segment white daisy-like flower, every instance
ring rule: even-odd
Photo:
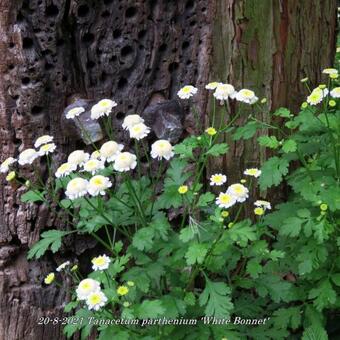
[[[256,168],[249,168],[251,169],[247,169],[244,171],[244,175],[252,176],[256,178],[258,178],[261,174],[261,170],[260,170]]]
[[[133,138],[137,140],[140,140],[146,137],[150,132],[150,128],[148,127],[143,123],[140,123],[133,126],[129,129],[130,137],[131,138]]]
[[[63,271],[66,267],[70,265],[70,261],[67,261],[59,265],[56,269],[57,272],[59,272]]]
[[[83,150],[74,150],[68,157],[68,163],[73,164],[77,166],[79,165],[80,166],[84,164],[85,162],[89,160],[90,156],[87,152],[86,154]]]
[[[197,93],[198,89],[195,87],[191,85],[186,85],[177,92],[178,97],[182,99],[188,99],[195,95]]]
[[[118,154],[116,158],[115,157],[114,168],[115,170],[121,172],[123,172],[131,170],[135,168],[137,164],[136,157],[134,154],[128,152],[125,152]]]
[[[236,92],[233,86],[230,84],[219,83],[215,90],[214,94],[213,94],[216,99],[221,101],[222,102],[228,100],[228,98],[232,98],[231,99],[235,98]]]
[[[90,156],[90,159],[99,159],[101,158],[101,154],[99,150],[96,150],[92,152]]]
[[[10,165],[11,165],[18,161],[15,158],[11,157],[10,157],[5,160],[5,161],[1,163],[0,168],[0,172],[3,173],[7,173],[9,170]]]
[[[85,110],[83,107],[75,107],[71,109],[67,112],[66,117],[68,119],[73,119],[78,116],[82,113],[86,111]]]
[[[93,176],[98,170],[105,169],[104,162],[97,159],[89,159],[83,166],[83,170],[92,174]]]
[[[228,194],[233,196],[236,200],[238,202],[244,202],[249,196],[249,191],[244,185],[237,183],[236,184],[232,184],[232,185],[228,187],[227,192]]]
[[[113,107],[117,106],[117,104],[115,101],[108,99],[103,99],[101,100],[91,108],[91,119],[95,120],[100,118],[101,117],[106,115],[107,117],[111,112]]]
[[[324,74],[329,74],[327,75],[336,74],[338,73],[338,70],[333,68],[325,68],[322,72]]]
[[[213,174],[210,178],[210,185],[212,186],[217,185],[215,186],[220,186],[227,182],[227,177],[225,175],[221,174]]]
[[[21,165],[32,164],[35,159],[39,157],[39,155],[37,151],[33,149],[30,148],[25,150],[19,154],[18,163]]]
[[[87,193],[88,181],[85,179],[78,177],[73,179],[67,184],[66,192],[65,193],[68,198],[72,200],[78,198],[85,196]]]
[[[167,160],[168,160],[174,156],[173,147],[168,140],[159,140],[155,142],[154,142],[151,147],[151,157],[155,159],[159,159],[159,160],[163,158]]]
[[[210,82],[212,83],[209,83],[204,87],[208,90],[215,90],[220,83],[218,82]]]
[[[96,175],[90,179],[87,189],[89,194],[93,196],[104,195],[105,195],[105,190],[111,187],[113,185],[112,184],[108,177],[107,177],[100,175]]]
[[[323,89],[317,88],[312,91],[312,92],[307,98],[307,103],[309,103],[311,105],[317,105],[322,102],[323,98],[328,95],[328,89]]]
[[[39,155],[41,156],[49,154],[54,152],[56,148],[56,145],[53,143],[47,143],[49,144],[45,144],[41,146],[38,152]]]
[[[87,304],[89,310],[93,310],[97,311],[106,304],[107,300],[108,300],[104,293],[101,291],[97,291],[89,294],[86,300],[86,304]]]
[[[90,278],[85,278],[87,279],[83,279],[79,284],[76,290],[76,292],[78,300],[86,300],[88,296],[92,293],[100,291],[100,282],[97,281]]]
[[[35,149],[36,148],[39,148],[41,145],[49,143],[53,141],[54,137],[49,135],[44,135],[38,138],[37,139],[34,144]]]
[[[136,114],[132,114],[134,115],[129,115],[125,117],[122,125],[123,129],[127,130],[140,123],[144,123],[144,119],[140,116]]]
[[[108,269],[109,265],[111,261],[111,259],[106,255],[103,255],[96,257],[91,260],[92,264],[93,264],[92,269],[95,271],[100,270],[104,270]]]
[[[258,101],[258,98],[253,91],[246,89],[242,89],[236,93],[235,99],[238,101],[243,102],[249,104],[253,104]]]
[[[125,146],[114,141],[108,141],[101,146],[100,150],[101,160],[105,161],[110,162],[114,161],[116,157],[121,151],[124,147]]]
[[[258,207],[262,207],[262,208],[270,210],[271,209],[271,205],[270,202],[263,200],[258,200],[254,202],[254,205]]]
[[[66,162],[59,166],[56,172],[55,171],[55,176],[58,178],[62,177],[67,176],[72,172],[76,170],[77,166],[73,164],[69,163]]]
[[[340,98],[340,87],[337,87],[333,88],[333,90],[331,90],[330,95],[334,98]]]
[[[235,197],[231,195],[226,192],[226,193],[221,192],[217,198],[216,199],[216,204],[221,208],[228,208],[232,206],[237,202]]]

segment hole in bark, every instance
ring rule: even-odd
[[[126,10],[125,14],[126,18],[131,18],[136,15],[137,11],[137,8],[135,7],[130,7]]]
[[[195,26],[197,22],[194,20],[192,21],[191,21],[189,25],[191,26]]]
[[[54,67],[54,65],[50,63],[46,62],[45,65],[45,69],[48,70],[55,68]]]
[[[159,51],[162,52],[166,51],[167,47],[167,44],[162,44],[161,46],[160,44]]]
[[[85,33],[83,37],[82,38],[83,43],[90,44],[93,42],[95,37],[94,38],[94,34],[90,33]]]
[[[65,42],[64,39],[60,38],[62,39],[58,39],[57,42],[57,46],[61,46],[64,45]]]
[[[189,10],[193,9],[194,5],[194,1],[193,0],[189,0],[189,2],[188,0],[185,6],[186,9]]]
[[[24,79],[23,77],[21,81],[23,85],[28,85],[30,82],[30,78],[28,77],[24,77]]]
[[[42,113],[43,109],[41,106],[33,106],[31,110],[31,114],[34,115],[38,115]]]
[[[187,41],[184,41],[182,44],[182,49],[185,49],[189,47],[190,45],[191,44]]]
[[[114,1],[112,0],[104,0],[104,4],[107,5],[112,3]]]
[[[16,45],[12,42],[10,43],[9,44],[9,48],[14,48],[15,46]]]
[[[57,16],[59,12],[59,11],[58,7],[52,4],[53,5],[48,6],[46,9],[46,16],[51,17]]]
[[[138,34],[138,39],[141,39],[145,37],[143,36],[145,36],[147,31],[145,29],[141,30]]]
[[[125,115],[125,113],[123,112],[119,112],[116,114],[116,118],[119,120],[120,120],[124,119]]]
[[[16,19],[17,23],[21,23],[24,19],[24,17],[22,13],[20,12],[18,12],[17,17]]]
[[[170,73],[171,73],[178,69],[179,65],[177,62],[172,62],[171,64],[170,62],[168,69]]]
[[[206,9],[208,8],[204,7],[200,10],[204,13],[205,11],[206,13]]]
[[[127,45],[123,47],[121,51],[121,55],[122,57],[126,57],[133,53],[133,48],[131,46]]]
[[[95,62],[91,61],[87,61],[86,66],[86,67],[90,69],[94,67],[96,65]]]
[[[84,5],[80,5],[78,8],[77,13],[79,17],[86,17],[89,13],[89,8],[85,3]]]
[[[27,37],[23,38],[23,47],[24,49],[28,49],[33,47],[33,40],[30,38]]]
[[[119,89],[120,89],[124,88],[127,84],[128,82],[126,78],[122,77],[121,77],[118,82],[117,87]]]
[[[113,56],[110,58],[110,62],[115,62],[117,60],[117,56]]]
[[[62,80],[64,82],[66,82],[68,78],[67,77],[66,75],[63,75]]]
[[[9,66],[8,64],[8,69],[11,70],[12,70],[16,67],[12,64],[10,64]]]
[[[100,77],[100,81],[105,82],[107,80],[107,76],[106,72],[103,71]]]
[[[107,11],[104,11],[101,15],[101,17],[106,18],[106,17],[110,17],[110,12],[106,10]]]
[[[121,35],[122,34],[121,30],[117,29],[113,31],[113,37],[114,39],[118,39]]]

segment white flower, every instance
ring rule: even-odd
[[[100,283],[97,281],[90,278],[85,278],[87,279],[83,279],[79,284],[76,290],[76,292],[78,300],[86,300],[88,296],[92,293],[100,291]]]
[[[39,157],[39,155],[37,151],[33,149],[27,149],[25,150],[19,154],[19,157],[18,162],[20,165],[31,164],[32,164],[35,159]]]
[[[46,155],[50,153],[53,153],[55,151],[56,147],[57,146],[53,143],[47,143],[49,144],[42,145],[39,150],[38,153],[41,156]]]
[[[100,151],[101,159],[104,161],[110,162],[114,161],[116,157],[124,147],[124,145],[116,143],[115,141],[108,141],[101,146]]]
[[[73,164],[77,166],[79,165],[80,166],[84,164],[90,157],[88,153],[86,153],[82,150],[74,150],[68,157],[68,163]]]
[[[251,169],[246,169],[244,172],[245,175],[252,176],[256,178],[258,178],[261,174],[261,170],[260,170],[256,168],[249,168]]]
[[[218,82],[210,82],[212,83],[209,83],[204,87],[208,90],[215,90],[220,83]]]
[[[90,179],[87,189],[89,194],[93,196],[104,195],[105,195],[105,189],[110,188],[112,185],[111,181],[107,177],[100,175],[96,175]]]
[[[76,170],[77,166],[73,164],[69,163],[66,162],[59,166],[56,172],[55,171],[55,176],[58,178],[66,176],[68,176],[71,172]]]
[[[99,150],[96,150],[92,152],[90,156],[90,159],[99,159],[101,156],[101,154]]]
[[[323,98],[325,98],[328,94],[328,89],[322,89],[318,87],[319,88],[315,88],[307,98],[307,102],[311,105],[316,105],[322,102]]]
[[[123,129],[127,130],[128,129],[129,129],[135,125],[139,124],[140,123],[144,123],[144,119],[138,115],[136,114],[132,114],[134,115],[129,115],[125,117],[122,125]]]
[[[56,268],[57,273],[58,272],[61,272],[63,270],[68,266],[70,265],[70,261],[67,261],[63,263]]]
[[[257,100],[258,102],[258,98],[253,91],[246,89],[241,89],[240,91],[236,93],[236,97],[235,95],[236,100],[249,104],[254,104]]]
[[[93,309],[93,310],[97,311],[106,304],[107,300],[108,300],[104,293],[101,291],[97,291],[89,294],[86,300],[86,304],[87,304],[89,310]]]
[[[334,98],[340,98],[340,87],[335,87],[330,93],[330,95]]]
[[[137,140],[143,139],[145,137],[150,133],[150,128],[148,127],[143,123],[140,123],[133,126],[129,129],[130,137],[131,138],[133,138]]]
[[[270,210],[271,209],[271,205],[270,202],[263,200],[258,200],[254,202],[254,205],[258,207],[262,207],[262,208]]]
[[[91,159],[84,163],[83,167],[84,171],[91,173],[93,176],[98,170],[105,169],[104,162],[97,159]]]
[[[182,99],[188,99],[197,93],[198,89],[195,87],[191,85],[186,85],[177,92],[177,95]]]
[[[10,157],[5,160],[5,161],[1,163],[0,168],[0,172],[3,173],[7,173],[9,170],[9,166],[18,161],[12,157]]]
[[[236,199],[235,197],[231,195],[226,192],[226,193],[221,192],[217,198],[216,199],[216,204],[221,208],[228,208],[232,206],[236,203]]]
[[[227,189],[227,193],[231,195],[239,202],[244,202],[249,196],[249,191],[246,187],[241,184],[237,183],[238,184],[233,184]]]
[[[41,145],[46,144],[52,142],[54,137],[52,136],[46,135],[44,135],[38,138],[37,139],[34,144],[35,148],[39,148]]]
[[[65,193],[68,198],[72,200],[83,196],[87,194],[88,181],[82,178],[78,177],[73,179],[67,184],[66,192]]]
[[[91,108],[91,119],[95,120],[105,115],[108,116],[111,112],[113,107],[117,106],[117,104],[116,102],[109,99],[103,99],[101,100]]]
[[[327,68],[323,70],[322,73],[330,75],[331,74],[337,74],[338,72],[338,70],[333,68]]]
[[[103,255],[96,257],[91,260],[92,264],[93,264],[92,269],[95,271],[99,270],[103,270],[108,269],[109,265],[111,261],[111,259],[106,255]]]
[[[75,107],[71,109],[67,112],[66,117],[68,119],[73,119],[78,116],[82,113],[86,111],[85,110],[83,107]]]
[[[221,174],[215,174],[210,177],[210,185],[213,186],[213,185],[220,186],[224,184],[227,180],[227,177],[225,175]]]
[[[159,159],[159,160],[163,158],[167,160],[168,160],[174,156],[173,147],[167,140],[159,140],[155,142],[154,142],[151,147],[151,157],[155,159]]]
[[[213,95],[218,100],[222,101],[228,100],[229,97],[233,99],[234,98],[235,98],[236,93],[234,88],[232,85],[228,84],[219,83]]]
[[[124,152],[122,153],[121,153],[115,158],[114,167],[115,170],[121,172],[127,171],[131,170],[135,168],[137,164],[136,157],[135,155],[128,152]]]

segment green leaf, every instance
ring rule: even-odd
[[[30,190],[25,193],[21,195],[21,201],[25,203],[28,202],[32,202],[44,201],[44,199],[45,191],[42,192]]]
[[[211,147],[206,153],[207,155],[216,156],[222,155],[227,153],[229,146],[225,143],[219,143],[221,144],[216,144]]]
[[[197,243],[195,244],[190,245],[185,255],[186,261],[188,265],[192,265],[196,263],[201,264],[202,264],[208,249],[208,246],[204,244]]]
[[[297,144],[294,140],[290,139],[287,140],[283,143],[282,150],[284,153],[295,152],[297,149]]]
[[[233,308],[233,304],[232,304],[230,295],[231,291],[229,287],[223,282],[211,282],[206,276],[206,285],[204,290],[199,298],[199,302],[200,306],[206,306],[205,311],[205,316],[214,316],[218,318],[224,318],[228,319]]]
[[[283,176],[287,174],[288,172],[289,163],[288,160],[274,156],[268,159],[263,165],[261,169],[262,172],[259,181],[261,190],[264,190],[274,185],[276,186],[282,182]]]
[[[63,237],[71,233],[71,232],[67,231],[53,230],[48,230],[50,231],[43,232],[41,235],[42,239],[40,240],[29,250],[27,258],[32,259],[33,257],[38,258],[39,258],[50,248],[53,253],[57,252],[58,251],[61,245],[62,236]]]
[[[262,267],[259,263],[259,260],[257,259],[250,259],[252,260],[248,261],[246,269],[246,272],[249,273],[252,278],[258,278],[260,273],[262,273],[263,268]]]
[[[328,336],[326,330],[319,324],[315,324],[305,329],[303,334],[302,336],[302,340],[328,340]]]
[[[294,237],[298,236],[301,230],[301,227],[304,222],[305,221],[297,217],[290,217],[283,221],[282,226],[280,230],[280,234],[292,237]]]
[[[316,309],[321,312],[324,308],[328,307],[336,302],[336,299],[337,295],[328,279],[325,279],[320,283],[318,287],[310,290],[308,297],[310,299],[314,299],[313,303]]]
[[[258,139],[259,144],[262,146],[269,147],[267,148],[275,149],[279,147],[279,142],[276,137],[277,136],[260,136]]]
[[[332,273],[331,278],[335,285],[340,286],[340,273],[335,273],[337,274],[333,274]]]
[[[142,251],[144,250],[147,251],[151,249],[153,244],[154,233],[154,229],[149,227],[145,227],[140,229],[134,234],[132,243],[134,247]]]
[[[137,314],[140,319],[153,319],[158,317],[164,314],[165,313],[165,309],[162,304],[163,303],[159,300],[144,300],[137,308]]]
[[[195,235],[195,233],[193,229],[189,227],[185,227],[187,228],[183,228],[180,232],[179,238],[182,242],[186,243],[193,239]]]
[[[301,322],[301,308],[299,307],[291,307],[287,308],[281,308],[277,310],[273,313],[273,320],[275,327],[275,328],[282,329],[286,329],[290,327],[294,330],[298,328],[300,326]]]
[[[208,192],[202,194],[199,198],[197,205],[199,207],[205,207],[215,199],[215,197],[212,193]]]
[[[241,127],[237,128],[236,132],[233,135],[233,140],[238,140],[242,139],[247,140],[253,137],[258,129],[261,128],[261,124],[255,121],[250,121],[245,125]]]
[[[255,227],[251,227],[251,221],[249,220],[244,220],[240,222],[232,226],[232,227],[228,232],[228,234],[227,234],[230,239],[238,244],[242,247],[243,247],[247,246],[248,242],[248,241],[252,241],[256,240],[256,232]]]
[[[290,111],[286,108],[280,107],[282,108],[277,109],[274,113],[275,116],[277,116],[289,118],[290,116]]]

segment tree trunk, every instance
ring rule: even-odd
[[[307,75],[314,81],[319,79],[320,69],[332,64],[335,42],[336,0],[269,1],[193,0],[182,1],[60,0],[1,0],[0,5],[0,53],[2,57],[0,64],[0,133],[2,144],[2,160],[32,146],[33,140],[46,133],[55,136],[59,151],[55,158],[61,162],[67,153],[84,145],[72,126],[62,118],[65,107],[77,99],[84,99],[91,103],[103,98],[113,98],[119,103],[113,122],[118,125],[126,114],[156,112],[158,103],[172,105],[178,89],[185,84],[192,84],[203,90],[208,80],[227,81],[238,87],[249,87],[268,99],[268,108],[284,105],[296,106],[303,92],[299,79]],[[43,229],[51,227],[63,228],[62,223],[43,205],[20,204],[20,195],[25,188],[12,188],[1,176],[0,203],[0,339],[61,339],[61,325],[38,325],[39,316],[60,316],[66,299],[67,283],[62,289],[42,286],[43,277],[59,263],[66,259],[82,258],[94,244],[83,238],[70,239],[59,255],[50,254],[39,261],[26,261],[27,248],[34,243]],[[232,156],[213,166],[224,166],[236,179],[242,167],[258,164],[260,152],[254,142],[232,147]],[[183,129],[190,133],[194,128],[192,114],[184,106]],[[208,106],[206,93],[198,96],[198,108],[203,118]],[[35,176],[28,167],[26,177]],[[41,164],[41,173],[45,172],[45,164]],[[175,105],[176,115],[182,111]],[[157,117],[150,117],[157,126]]]

